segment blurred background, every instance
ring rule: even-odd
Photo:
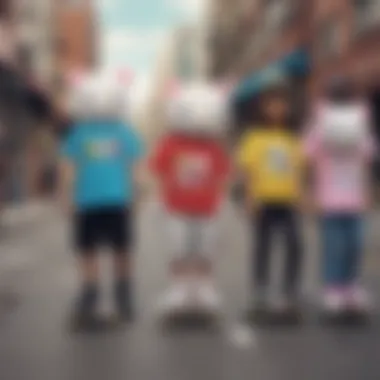
[[[71,77],[100,69],[123,79],[133,95],[132,121],[150,147],[165,128],[161,116],[162,104],[169,87],[175,81],[199,78],[216,80],[230,90],[234,116],[231,134],[232,142],[254,121],[257,96],[267,86],[286,77],[292,84],[296,108],[295,120],[301,125],[308,110],[326,80],[333,74],[346,74],[358,82],[371,105],[376,133],[380,138],[380,0],[18,0],[0,0],[0,379],[122,379],[127,372],[131,380],[157,377],[167,379],[207,378],[250,378],[257,375],[260,380],[312,379],[378,380],[380,376],[378,359],[380,337],[378,326],[370,333],[341,335],[312,330],[262,337],[263,347],[249,351],[251,356],[243,358],[234,352],[226,354],[218,338],[172,341],[158,340],[144,328],[133,328],[132,335],[92,342],[72,340],[64,335],[62,319],[77,282],[66,241],[62,218],[52,205],[55,191],[58,146],[70,126],[70,119],[64,110]],[[146,202],[140,216],[141,244],[139,251],[139,282],[142,315],[147,315],[160,287],[164,284],[165,263],[157,252],[160,242],[154,203]],[[241,217],[228,208],[225,223],[227,242],[223,249],[234,253],[221,270],[230,315],[243,309],[246,295],[245,287],[246,235]],[[380,220],[373,209],[367,277],[376,294],[380,294],[378,245],[375,239]],[[307,264],[307,289],[316,293],[318,255],[314,252]],[[309,251],[317,251],[312,225],[306,224]],[[95,371],[90,364],[95,360],[103,360],[102,370]]]
[[[59,2],[51,0],[2,0],[0,4],[0,50],[1,164],[1,187],[3,208],[8,202],[21,202],[46,196],[51,190],[54,177],[54,160],[57,139],[63,135],[70,124],[63,107],[70,76],[101,68],[114,75],[127,77],[133,90],[135,123],[150,142],[163,130],[158,117],[162,100],[169,83],[174,80],[201,77],[214,79],[224,84],[231,90],[234,113],[234,130],[238,133],[253,121],[255,111],[255,98],[265,86],[284,77],[292,81],[298,121],[302,120],[311,102],[328,78],[334,74],[346,74],[358,81],[367,95],[373,110],[375,125],[380,123],[380,89],[379,79],[380,55],[378,47],[380,8],[376,1],[364,0],[309,1],[295,0],[238,0],[234,1],[198,0],[167,0],[141,1],[138,5],[128,0],[71,0]]]

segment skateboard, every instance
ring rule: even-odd
[[[370,313],[356,310],[354,309],[347,309],[337,313],[327,312],[329,311],[323,311],[320,315],[320,319],[321,323],[327,326],[357,327],[369,325],[370,323]]]
[[[118,314],[105,315],[98,313],[91,316],[80,316],[74,313],[69,320],[69,330],[73,333],[98,333],[110,331],[120,328],[124,326],[131,321],[121,318]]]
[[[295,307],[280,311],[269,307],[254,307],[247,312],[246,318],[248,322],[263,327],[267,326],[269,327],[273,326],[286,327],[296,326],[302,323],[303,319],[301,310]]]
[[[195,302],[189,302],[189,304],[184,306],[169,309],[162,313],[161,320],[163,327],[169,329],[183,328],[198,329],[205,329],[214,328],[218,326],[221,320],[221,313],[219,309],[211,309],[198,304]]]

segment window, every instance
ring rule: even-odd
[[[371,29],[375,26],[380,26],[380,1],[376,0],[352,0],[352,3],[354,14],[355,33],[360,35],[362,33],[367,31]]]
[[[316,48],[317,59],[327,59],[339,54],[342,46],[341,41],[341,31],[339,22],[335,19],[330,19],[323,22],[319,28],[319,32],[317,33]]]

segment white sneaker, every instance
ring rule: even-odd
[[[371,306],[371,300],[369,294],[363,288],[356,286],[355,286],[348,291],[348,295],[347,296],[349,305],[358,310],[361,311],[365,312],[370,310]]]
[[[343,292],[335,289],[331,289],[326,291],[323,297],[323,306],[326,312],[331,313],[339,313],[343,311],[346,307],[346,300],[344,296]]]
[[[216,312],[220,311],[222,304],[222,300],[221,296],[213,284],[206,283],[208,284],[204,284],[199,287],[198,298],[201,307],[205,307],[206,309],[211,311]]]
[[[179,310],[185,307],[187,303],[188,295],[187,288],[183,285],[175,285],[168,289],[163,296],[160,304],[160,308],[163,313],[167,312]]]

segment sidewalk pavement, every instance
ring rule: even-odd
[[[53,201],[44,199],[45,200],[39,200],[31,201],[17,205],[12,205],[6,208],[3,212],[1,216],[1,223],[4,228],[10,229],[32,225],[36,222],[42,221],[53,213],[55,206]]]

